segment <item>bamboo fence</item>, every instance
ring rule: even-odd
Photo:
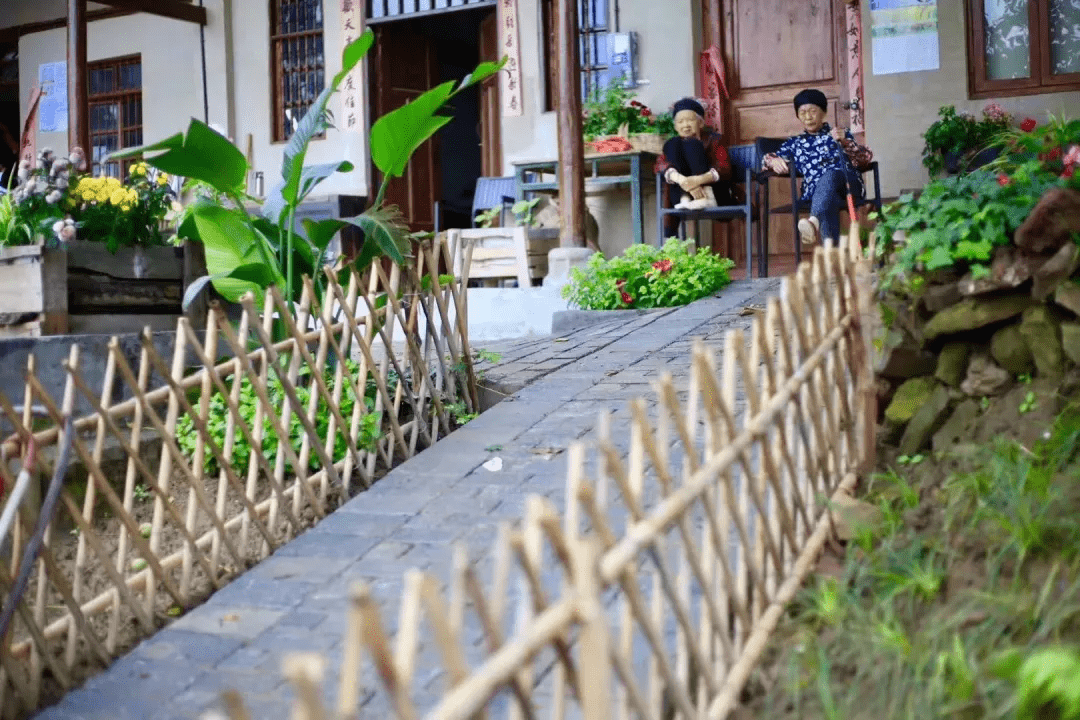
[[[876,403],[869,360],[870,267],[859,248],[856,228],[844,249],[823,249],[783,283],[781,291],[754,320],[749,335],[738,329],[726,334],[721,363],[699,342],[692,352],[689,387],[676,389],[669,375],[656,384],[655,402],[632,400],[628,455],[621,453],[602,415],[590,453],[582,443],[571,446],[563,511],[543,497],[530,497],[521,524],[503,528],[485,564],[491,575],[486,587],[464,549],[458,548],[447,591],[435,577],[414,570],[406,575],[395,639],[391,639],[372,594],[363,586],[353,592],[337,689],[323,686],[326,662],[316,654],[285,657],[284,670],[297,692],[293,717],[311,719],[374,717],[461,719],[493,716],[514,718],[726,718],[734,709],[785,608],[805,580],[832,531],[831,501],[852,492],[858,477],[872,468]],[[227,693],[225,705],[232,720],[248,717],[239,694]],[[444,680],[434,691],[424,684],[435,670]]]
[[[48,395],[30,358],[24,398],[0,398],[0,422],[15,431],[0,443],[6,460],[0,466],[7,501],[20,464],[27,464],[36,485],[50,458],[71,453],[73,464],[24,595],[10,592],[40,509],[23,502],[9,536],[1,538],[0,591],[16,613],[0,646],[0,710],[5,718],[24,716],[57,696],[270,553],[387,471],[452,430],[454,411],[479,411],[466,325],[465,277],[439,277],[438,268],[469,267],[456,256],[469,251],[440,239],[420,243],[413,263],[386,268],[376,263],[362,276],[352,271],[344,282],[329,270],[321,293],[307,277],[299,303],[291,307],[276,288],[267,293],[261,311],[249,293],[237,323],[229,323],[220,307],[211,308],[205,331],[198,334],[185,318],[179,321],[171,359],[157,350],[149,331],[144,335],[137,368],[128,363],[115,338],[110,342],[102,387],[89,386],[76,346],[65,365],[66,384],[61,398]],[[71,419],[77,400],[88,402],[93,413]],[[267,443],[271,434],[287,442]]]

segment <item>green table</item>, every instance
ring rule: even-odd
[[[629,185],[631,194],[631,211],[634,243],[644,243],[644,177],[652,179],[655,162],[658,156],[654,153],[639,151],[587,154],[585,160],[587,174],[586,179],[592,187]],[[559,182],[547,182],[530,180],[528,175],[547,174],[558,176],[558,160],[513,162],[516,186],[516,196],[519,201],[525,199],[527,193],[546,190],[558,190]]]

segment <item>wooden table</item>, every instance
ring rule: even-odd
[[[586,167],[591,169],[591,174],[585,177],[592,187],[629,185],[631,194],[631,211],[634,243],[644,243],[644,188],[643,177],[652,177],[655,163],[658,157],[655,153],[639,151],[629,151],[616,153],[586,153],[585,158]],[[513,162],[515,172],[516,196],[519,201],[525,199],[526,193],[544,190],[559,190],[558,182],[546,182],[529,179],[529,175],[548,174],[558,176],[558,160]]]

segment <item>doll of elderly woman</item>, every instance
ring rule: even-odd
[[[763,169],[783,175],[789,174],[792,167],[803,176],[801,200],[810,202],[810,217],[799,220],[798,227],[801,242],[805,245],[815,245],[823,240],[827,246],[834,246],[840,234],[839,211],[846,206],[846,195],[849,191],[856,202],[861,202],[865,192],[859,168],[867,166],[873,157],[871,151],[864,146],[857,144],[849,131],[831,128],[825,120],[828,105],[826,96],[820,90],[809,89],[799,92],[795,97],[793,103],[796,114],[804,128],[804,132],[785,141],[776,153],[767,154],[763,159]]]
[[[728,183],[731,173],[730,161],[720,135],[705,126],[703,106],[692,98],[685,98],[675,103],[673,110],[673,118],[677,136],[670,139],[665,143],[662,155],[657,159],[656,170],[668,184],[668,192],[672,207],[687,209],[701,209],[729,202],[730,189]]]

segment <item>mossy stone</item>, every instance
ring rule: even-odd
[[[997,364],[1015,376],[1031,374],[1035,367],[1033,354],[1024,337],[1018,324],[1013,324],[999,330],[992,336],[990,348],[991,355]]]
[[[909,422],[922,405],[928,400],[938,386],[937,382],[934,377],[926,376],[908,380],[899,387],[885,412],[886,420],[895,425],[903,425]]]
[[[951,387],[959,387],[965,376],[971,351],[970,345],[962,342],[954,342],[945,344],[938,355],[935,377],[943,383]]]

